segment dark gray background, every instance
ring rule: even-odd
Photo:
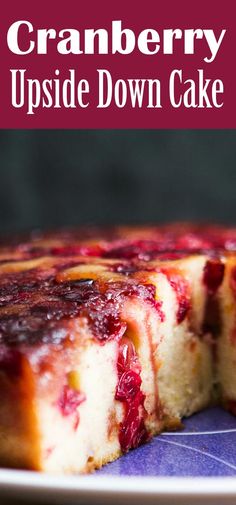
[[[2,130],[0,134],[0,231],[10,231],[33,227],[49,227],[69,224],[96,223],[163,221],[181,219],[220,221],[236,223],[236,130],[222,131],[131,131],[52,131],[48,130],[36,131],[10,131]]]

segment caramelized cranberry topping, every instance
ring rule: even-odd
[[[54,334],[58,344],[59,333],[63,339],[67,332],[56,332],[57,328],[62,329],[67,320],[81,315],[87,318],[95,337],[101,342],[114,338],[120,339],[126,330],[126,325],[120,318],[121,305],[126,297],[137,297],[153,305],[161,316],[161,304],[155,301],[155,287],[150,284],[138,284],[129,279],[117,282],[104,283],[90,279],[83,279],[60,282],[56,280],[57,267],[53,269],[45,270],[35,269],[28,271],[11,273],[0,276],[0,340],[12,344],[19,342],[36,343],[53,341]],[[57,321],[62,321],[58,327]]]
[[[211,259],[206,262],[206,264],[204,268],[204,272],[203,281],[209,292],[209,293],[214,294],[217,290],[221,284],[223,280],[225,266],[224,265],[221,261],[220,259]]]
[[[127,230],[127,237],[125,228],[102,229],[96,228],[50,232],[39,232],[8,242],[8,246],[1,249],[5,256],[9,254],[9,262],[15,262],[14,258],[23,259],[31,259],[49,254],[54,257],[55,264],[51,267],[0,275],[0,342],[15,343],[23,342],[38,343],[40,339],[53,342],[54,329],[59,339],[59,331],[72,318],[82,315],[87,318],[95,337],[101,342],[114,338],[120,339],[127,328],[120,318],[121,306],[126,297],[138,297],[151,304],[158,312],[160,319],[165,320],[161,304],[155,300],[155,287],[150,284],[137,285],[132,278],[132,274],[142,268],[146,260],[146,270],[148,270],[148,260],[152,259],[169,260],[184,257],[189,252],[217,250],[224,249],[235,250],[236,238],[235,230],[226,230],[221,227],[183,224],[178,225],[155,227]],[[118,259],[115,265],[107,264],[107,268],[124,276],[124,282],[105,282],[103,286],[100,282],[89,279],[58,283],[55,278],[58,270],[78,264],[77,256],[99,256]],[[178,307],[176,317],[179,324],[187,317],[190,307],[190,298],[187,284],[181,276],[177,277],[171,273],[168,277],[177,297]],[[220,260],[213,258],[206,263],[203,281],[210,293],[215,293],[222,281],[225,267]],[[232,289],[234,284],[234,274],[232,274]]]
[[[117,365],[118,375],[118,386],[117,384],[115,399],[124,403],[125,412],[124,419],[120,426],[119,439],[122,451],[122,452],[126,453],[129,449],[134,448],[148,440],[148,435],[144,421],[146,410],[145,412],[144,403],[145,397],[141,390],[141,379],[140,375],[141,369],[134,346],[129,340],[124,339],[120,345]]]
[[[109,258],[130,260],[135,259],[146,261],[156,258],[165,260],[168,259],[175,259],[186,256],[190,252],[197,252],[211,249],[213,246],[212,242],[202,235],[200,234],[188,233],[184,234],[172,233],[164,232],[154,240],[125,240],[118,246],[114,245],[107,251],[104,250],[103,256]]]
[[[190,233],[186,233],[179,237],[176,237],[173,244],[173,249],[180,250],[196,251],[211,248],[211,241],[210,241],[202,234]]]
[[[54,256],[100,256],[103,251],[101,247],[97,246],[89,246],[77,245],[71,246],[67,245],[67,246],[58,247],[54,247],[50,249],[50,253]]]
[[[139,269],[139,267],[131,262],[127,263],[119,263],[112,266],[112,271],[117,272],[115,273],[120,273],[123,275],[129,276],[129,275],[134,273],[138,271]]]
[[[173,225],[157,226],[133,227],[130,235],[130,230],[123,228],[112,228],[82,227],[78,229],[66,229],[42,232],[37,230],[31,233],[13,237],[7,236],[0,238],[0,244],[5,252],[21,254],[27,258],[32,258],[47,254],[58,256],[71,256],[75,255],[96,256],[104,255],[108,257],[129,259],[133,258],[148,259],[150,254],[157,254],[163,251],[171,252],[178,251],[193,251],[217,249],[236,251],[236,229],[228,229],[222,226],[184,223],[177,223]],[[131,238],[125,238],[129,233]]]

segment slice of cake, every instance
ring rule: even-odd
[[[223,282],[219,290],[217,299],[219,308],[220,320],[217,342],[216,356],[217,374],[217,379],[223,403],[225,407],[229,409],[232,413],[236,414],[236,336],[236,257],[230,253],[225,261],[225,273]]]
[[[186,224],[161,227],[121,228],[103,230],[95,229],[38,234],[3,243],[0,252],[0,465],[52,472],[84,472],[94,469],[145,442],[164,429],[178,428],[182,418],[208,405],[212,401],[215,381],[220,382],[221,394],[228,406],[233,408],[236,397],[233,383],[235,306],[234,279],[234,255],[225,251],[234,250],[235,231],[217,228],[191,226]]]

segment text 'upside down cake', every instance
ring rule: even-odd
[[[176,225],[128,228],[74,230],[49,233],[35,233],[28,237],[2,242],[0,252],[0,465],[54,472],[84,472],[97,468],[145,442],[164,429],[175,429],[181,426],[181,419],[216,401],[236,414],[236,229],[226,229],[218,226]]]

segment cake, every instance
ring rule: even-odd
[[[2,239],[0,249],[0,466],[38,470],[55,473],[83,473],[93,470],[148,441],[155,435],[165,430],[181,428],[181,419],[217,401],[236,414],[236,246],[236,230],[217,226],[177,224],[163,226],[119,227],[108,229],[93,228],[33,233],[29,235]]]

